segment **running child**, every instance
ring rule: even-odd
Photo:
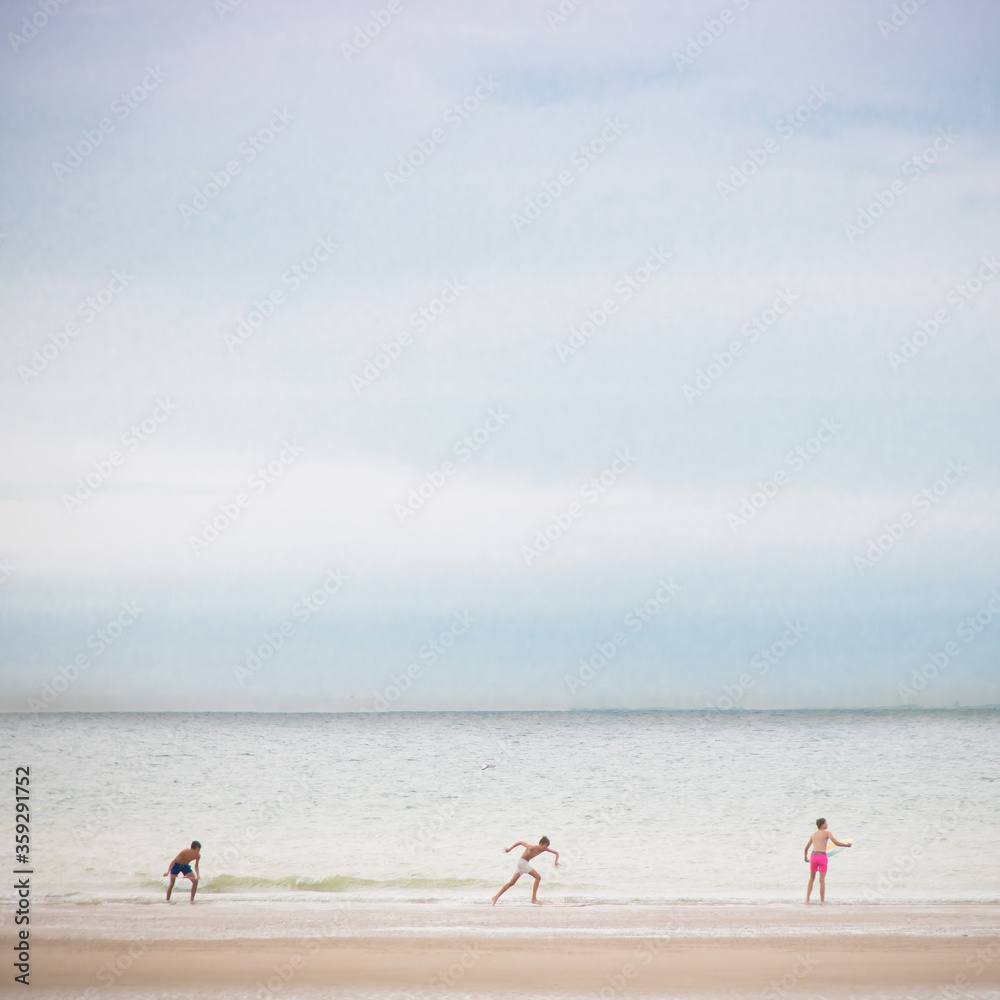
[[[492,905],[495,905],[500,896],[513,886],[524,873],[530,875],[534,880],[531,903],[541,905],[537,899],[537,893],[541,878],[540,874],[531,867],[529,862],[542,853],[553,853],[555,857],[554,867],[559,865],[559,853],[549,848],[550,840],[543,835],[537,845],[531,845],[526,842],[517,842],[510,847],[505,849],[506,854],[520,845],[526,849],[518,861],[516,871],[510,880],[492,898]]]

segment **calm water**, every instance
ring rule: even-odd
[[[793,901],[802,897],[808,872],[801,855],[816,816],[826,816],[836,837],[854,837],[855,847],[830,860],[829,896],[838,901],[998,900],[1000,891],[996,865],[983,863],[993,848],[1000,795],[1000,712],[585,713],[468,713],[359,715],[139,714],[0,715],[7,772],[20,763],[31,766],[36,898],[70,900],[151,899],[161,892],[167,862],[194,837],[202,841],[205,896],[306,898],[300,893],[331,893],[349,899],[484,901],[511,875],[519,851],[504,856],[502,846],[547,835],[563,858],[558,870],[543,856],[541,897],[555,902],[658,901]],[[522,879],[503,902],[526,903],[530,880]]]

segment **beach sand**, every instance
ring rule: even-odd
[[[331,986],[369,990],[569,992],[585,995],[662,994],[666,989],[713,993],[729,991],[820,994],[888,989],[964,987],[985,991],[1000,984],[1000,905],[677,905],[527,905],[521,901],[497,905],[426,903],[250,902],[204,897],[192,907],[185,896],[173,903],[36,904],[32,917],[32,986],[121,993],[153,989],[244,990],[252,996],[263,987],[285,994]],[[6,951],[13,943],[8,922],[0,936]]]

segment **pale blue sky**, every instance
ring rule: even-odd
[[[145,611],[50,703],[52,708],[365,708],[463,610],[477,621],[394,708],[705,707],[738,682],[756,653],[801,620],[809,635],[738,700],[745,707],[902,705],[907,679],[950,640],[961,649],[910,703],[932,706],[1000,703],[1000,624],[988,609],[968,643],[957,631],[1000,587],[997,456],[998,171],[996,58],[1000,18],[989,2],[927,3],[890,33],[891,3],[585,3],[559,25],[545,16],[557,3],[406,3],[350,61],[342,49],[377,9],[361,3],[274,5],[248,0],[222,14],[209,0],[137,4],[72,0],[25,42],[10,40],[40,8],[25,2],[5,8],[0,223],[5,325],[0,347],[0,417],[8,431],[0,477],[0,557],[12,568],[0,586],[5,709],[22,710],[130,600]],[[232,669],[334,569],[351,578],[253,677],[239,683]],[[565,680],[664,579],[682,589],[581,691]],[[276,310],[235,348],[226,343],[259,302],[276,292]],[[895,368],[891,356],[941,309],[940,331]],[[774,495],[742,526],[731,518],[762,484],[782,478]],[[411,517],[398,512],[428,475],[442,484]],[[861,235],[845,229],[880,193],[887,206]],[[553,518],[568,525],[547,551],[526,552]],[[572,358],[557,351],[590,315],[596,323]],[[399,355],[368,386],[358,380],[383,349]],[[68,153],[106,120],[102,141],[76,164]],[[630,456],[597,492],[580,492],[622,453]],[[240,513],[213,541],[203,524],[222,510]],[[400,184],[385,176],[413,151],[417,168]],[[73,485],[92,472],[99,486],[74,504]],[[894,523],[877,565],[859,561]],[[697,34],[716,29],[699,55]]]

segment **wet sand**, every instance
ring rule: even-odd
[[[420,990],[569,991],[608,997],[622,993],[654,994],[673,989],[713,993],[736,989],[779,996],[784,992],[871,991],[882,989],[969,987],[984,990],[1000,986],[1000,906],[812,905],[547,906],[416,903],[244,902],[207,897],[195,903],[37,904],[32,919],[32,986],[81,990],[220,989],[293,993],[323,987]],[[9,922],[0,934],[5,950],[13,944]]]

